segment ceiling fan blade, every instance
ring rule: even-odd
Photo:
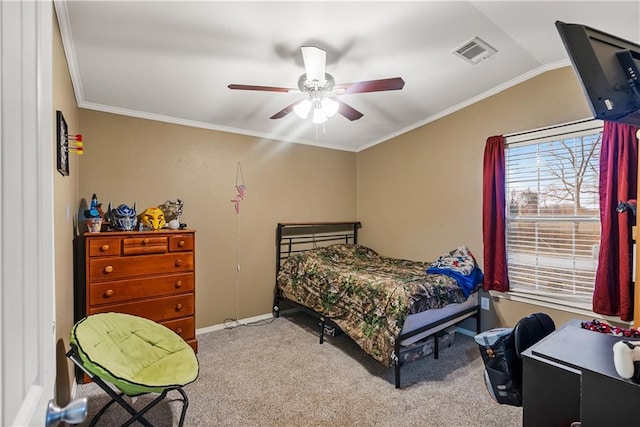
[[[301,47],[307,80],[311,82],[316,79],[323,86],[325,79],[326,51],[317,47],[309,46]]]
[[[263,86],[250,85],[234,84],[229,84],[228,87],[229,89],[240,90],[266,91],[273,92],[280,92],[284,93],[295,92],[299,92],[298,89],[279,87]]]
[[[269,118],[272,119],[278,119],[283,118],[293,111],[293,107],[301,101],[296,101],[278,112]]]
[[[339,102],[339,107],[338,112],[345,117],[351,121],[357,120],[361,118],[363,114],[354,108],[340,100],[337,100],[338,104]]]
[[[333,91],[340,94],[346,94],[372,92],[396,90],[401,90],[404,86],[405,83],[403,79],[399,77],[391,78],[343,84],[335,84]]]

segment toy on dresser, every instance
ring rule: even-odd
[[[183,201],[180,198],[175,201],[168,200],[163,204],[157,207],[162,210],[164,214],[166,223],[170,229],[181,229],[186,227],[186,224],[180,224],[180,217],[182,213],[184,205]]]
[[[636,383],[640,382],[640,341],[631,341],[623,340],[616,342],[613,346],[614,360],[614,364],[617,372],[622,378],[629,379]]]

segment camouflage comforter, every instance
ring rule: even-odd
[[[450,303],[458,303],[467,300],[454,278],[439,274],[427,274],[426,270],[431,263],[410,261],[381,256],[371,249],[360,245],[338,244],[292,255],[283,263],[277,276],[278,287],[286,298],[299,303],[332,320],[366,352],[386,366],[392,363],[395,341],[399,335],[407,315],[429,309],[443,307]]]

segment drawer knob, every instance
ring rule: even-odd
[[[103,244],[100,248],[101,251],[104,252],[108,251],[110,248],[111,247],[107,244]]]
[[[145,245],[149,243],[149,239],[148,238],[144,238],[146,239],[143,239],[142,244]]]
[[[182,264],[183,263],[182,260],[179,259],[175,261],[175,265],[176,267],[180,267]]]
[[[185,241],[184,240],[180,240],[182,241],[179,241],[178,245],[179,247],[183,247],[185,245]]]
[[[182,328],[178,327],[175,332],[180,335],[181,333],[182,335],[183,330]]]
[[[109,289],[104,292],[104,294],[105,298],[109,298],[109,297],[113,296],[114,292],[112,289]]]
[[[113,270],[113,266],[109,265],[107,266],[105,266],[104,271],[106,273],[111,273]]]
[[[182,284],[182,280],[178,280],[177,282],[176,280],[175,287],[175,288],[179,288],[181,287],[183,283]]]
[[[181,311],[183,307],[182,303],[178,303],[177,305],[176,303],[175,310],[177,311]]]

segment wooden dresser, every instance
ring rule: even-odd
[[[106,312],[120,312],[148,318],[167,326],[182,337],[197,351],[197,343],[195,335],[195,231],[187,229],[171,231],[146,231],[85,233],[83,241],[84,262],[83,283],[76,283],[76,321],[87,315]]]

